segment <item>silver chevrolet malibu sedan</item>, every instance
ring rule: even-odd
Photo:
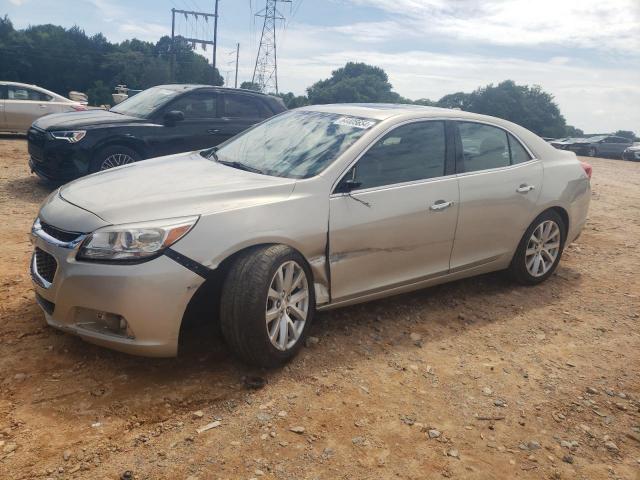
[[[276,366],[291,358],[301,347],[316,311],[354,304],[492,271],[507,270],[516,281],[529,285],[539,284],[554,273],[565,245],[578,237],[585,223],[590,199],[590,169],[569,152],[559,151],[525,128],[497,118],[451,110],[406,105],[355,104],[306,107],[280,114],[212,149],[164,157],[101,172],[64,186],[47,197],[31,230],[35,249],[30,268],[38,301],[49,324],[92,342],[136,355],[176,356],[182,327],[198,303],[208,308],[210,321],[218,321],[226,343],[243,361],[260,366]]]

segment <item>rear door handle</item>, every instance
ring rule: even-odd
[[[428,208],[433,211],[438,211],[443,210],[453,205],[455,203],[452,201],[447,202],[443,200],[438,200]]]
[[[527,193],[535,189],[535,186],[532,185],[522,184],[516,189],[517,194],[518,193]]]
[[[216,134],[220,132],[220,129],[210,129],[206,131],[210,134]]]

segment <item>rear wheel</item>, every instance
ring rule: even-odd
[[[311,324],[314,312],[315,302],[311,272],[304,259],[298,252],[284,245],[274,245],[249,250],[238,258],[231,267],[223,286],[221,298],[221,327],[223,335],[233,352],[245,362],[259,367],[274,367],[282,364],[292,358],[300,350]]]
[[[566,225],[562,218],[555,212],[551,210],[543,213],[534,220],[523,236],[509,268],[512,277],[518,282],[529,285],[539,284],[553,274],[560,260],[566,238]]]
[[[134,150],[128,147],[122,146],[111,146],[100,150],[95,156],[91,163],[91,173],[106,170],[120,166],[130,164],[140,160],[140,155]]]

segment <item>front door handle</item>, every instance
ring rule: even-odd
[[[48,108],[45,106],[47,105],[39,105],[39,108],[44,109]]]
[[[452,201],[447,202],[443,200],[438,200],[428,208],[433,211],[438,211],[443,210],[453,205],[455,203]]]
[[[210,129],[206,131],[210,134],[216,134],[220,132],[220,129]]]
[[[518,193],[527,193],[535,189],[535,186],[532,185],[522,184],[516,189],[517,194]]]

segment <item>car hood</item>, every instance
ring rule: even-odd
[[[65,130],[90,127],[97,125],[101,126],[115,124],[149,123],[148,119],[124,115],[108,111],[99,109],[91,110],[47,115],[36,120],[33,125],[38,128],[45,130]]]
[[[268,176],[249,172],[226,166],[203,157],[197,151],[148,160],[91,175],[70,183],[60,189],[60,195],[64,200],[90,212],[111,224],[119,224],[213,213],[283,200],[289,197],[296,183],[295,179]]]

